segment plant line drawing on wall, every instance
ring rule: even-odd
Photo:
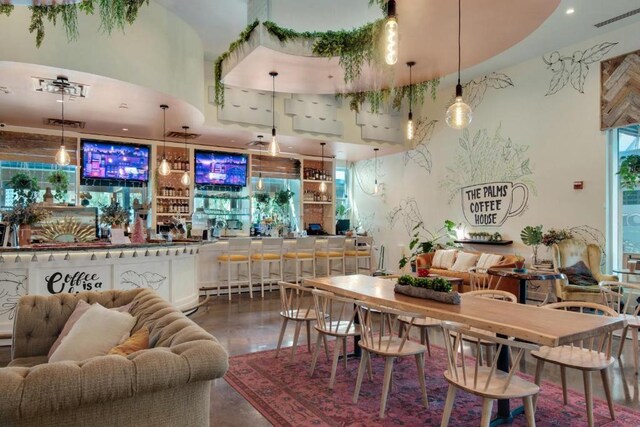
[[[425,117],[422,117],[417,120],[415,138],[416,142],[414,149],[405,152],[404,161],[405,166],[411,161],[415,162],[420,167],[430,174],[432,170],[432,155],[428,148],[428,146],[433,134],[437,120],[429,120]]]
[[[0,316],[8,315],[8,320],[13,320],[17,309],[19,299],[23,296],[27,295],[27,291],[25,285],[27,279],[27,275],[19,275],[8,271],[0,272]]]
[[[492,136],[487,129],[478,130],[472,137],[468,129],[464,129],[458,142],[459,146],[451,165],[446,168],[446,176],[440,181],[441,186],[449,193],[448,203],[450,204],[462,188],[473,185],[497,182],[515,182],[524,184],[531,191],[535,194],[535,185],[532,179],[533,172],[531,162],[527,153],[529,145],[514,143],[510,138],[501,136],[501,123]]]
[[[370,196],[377,196],[384,197],[385,193],[385,186],[383,182],[381,182],[380,178],[386,176],[381,171],[384,162],[380,159],[377,160],[377,167],[374,159],[369,159],[367,160],[359,161],[351,164],[353,175],[357,184],[362,192]],[[377,178],[379,190],[377,195],[375,194],[374,189],[376,178]]]
[[[139,273],[129,269],[121,274],[121,285],[128,285],[131,289],[142,288],[149,288],[157,291],[165,282],[167,277],[157,273],[149,272]]]
[[[553,95],[565,87],[569,82],[574,89],[580,93],[584,93],[584,84],[590,70],[589,65],[594,63],[598,63],[618,42],[604,42],[584,50],[577,50],[570,56],[564,56],[558,51],[551,52],[546,58],[543,54],[542,60],[553,73],[546,96]]]
[[[399,222],[401,221],[406,231],[409,236],[413,235],[415,231],[415,227],[419,224],[421,224],[421,228],[424,228],[424,223],[422,215],[419,209],[418,204],[415,198],[411,197],[403,200],[391,210],[387,216],[387,221],[390,228],[392,228]]]
[[[507,74],[493,72],[482,77],[474,79],[463,85],[463,100],[475,111],[483,101],[488,88],[497,89],[503,89],[515,86],[512,80]],[[450,105],[456,100],[454,95],[446,105]]]

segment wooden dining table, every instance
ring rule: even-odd
[[[410,312],[423,314],[427,317],[443,320],[457,322],[505,336],[512,337],[539,345],[553,347],[572,343],[579,340],[597,336],[615,330],[625,327],[625,319],[614,318],[557,310],[550,310],[531,305],[520,304],[462,295],[461,305],[453,305],[394,293],[395,280],[391,280],[362,275],[304,278],[304,284],[342,296]],[[510,423],[521,410],[511,411],[509,400],[499,400],[498,405],[498,414],[492,425]],[[498,366],[504,371],[508,371],[509,360],[506,354]]]

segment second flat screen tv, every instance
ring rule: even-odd
[[[232,153],[200,151],[196,149],[195,154],[195,183],[201,185],[219,185],[243,187],[246,186],[247,176],[248,159],[246,155]]]
[[[149,147],[147,146],[111,143],[106,141],[82,140],[82,153],[83,157],[82,168],[82,178],[87,179],[110,180],[118,180],[138,182],[147,182],[149,178]]]

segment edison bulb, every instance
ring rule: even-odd
[[[448,126],[454,129],[464,129],[471,123],[472,119],[472,111],[470,107],[465,103],[463,101],[461,96],[457,96],[454,103],[448,109],[446,113],[446,122]]]
[[[158,173],[163,176],[168,176],[171,172],[171,168],[167,160],[163,157],[158,169]]]
[[[258,181],[257,184],[256,189],[260,191],[262,191],[264,188],[264,183],[262,177],[260,176]]]
[[[181,179],[181,184],[185,186],[189,186],[191,182],[191,179],[188,171],[185,171],[182,176]]]
[[[327,190],[327,185],[325,181],[322,181],[319,186],[319,190],[321,193],[325,193]]]
[[[397,64],[398,56],[398,25],[397,21],[395,17],[389,17],[385,24],[385,58],[386,64],[391,65]]]
[[[277,156],[280,152],[280,148],[275,135],[274,135],[270,143],[268,150],[271,156]]]
[[[412,119],[409,119],[407,122],[406,136],[408,140],[413,140],[414,138],[415,131],[414,124]]]
[[[379,186],[377,180],[375,181],[374,190],[374,194],[378,194],[379,192]]]
[[[56,163],[61,166],[64,166],[69,165],[71,161],[69,153],[66,150],[64,145],[62,144],[59,149],[56,153],[55,158]]]

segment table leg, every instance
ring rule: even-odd
[[[351,358],[355,358],[360,359],[361,357],[361,351],[362,351],[359,345],[360,337],[361,336],[354,336],[354,351],[351,353],[346,354],[346,349],[345,347],[345,352],[347,359]],[[358,317],[357,313],[354,319],[354,324],[360,324],[359,319],[359,315]],[[342,359],[343,356],[338,357]]]
[[[527,280],[525,279],[520,279],[519,282],[519,295],[518,302],[521,304],[526,304],[527,298]]]
[[[498,410],[495,418],[491,421],[490,426],[495,426],[512,423],[515,416],[524,412],[524,407],[520,406],[511,411],[509,399],[498,399]],[[510,368],[510,364],[508,347],[503,346],[499,354],[497,364],[497,368],[504,372],[508,372]],[[499,334],[498,337],[503,338],[508,338]],[[522,280],[521,285],[522,287]]]

